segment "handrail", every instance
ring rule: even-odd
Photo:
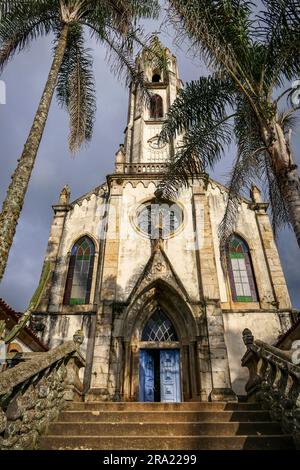
[[[252,333],[248,328],[243,331],[243,341],[247,348],[246,352],[242,359],[242,366],[247,367],[249,371],[249,379],[245,387],[248,397],[248,401],[256,401],[261,402],[263,408],[269,410],[272,418],[280,422],[284,433],[292,434],[297,448],[300,448],[300,369],[299,365],[293,362],[293,351],[284,351],[259,340],[255,340]]]
[[[60,360],[69,356],[69,355],[76,354],[82,360],[84,360],[82,356],[78,352],[77,347],[73,341],[70,341],[58,347],[45,353],[38,353],[38,357],[28,362],[23,362],[15,366],[14,368],[6,370],[0,374],[0,400],[2,395],[4,395],[10,391],[15,387],[41,372]]]
[[[79,376],[79,369],[85,366],[85,361],[80,352],[80,346],[83,341],[83,333],[79,331],[73,336],[73,341],[69,341],[56,348],[44,353],[32,353],[32,357],[5,371],[0,374],[0,449],[20,450],[37,448],[40,435],[45,432],[49,423],[57,418],[60,412],[65,406],[67,401],[82,400],[83,388]]]

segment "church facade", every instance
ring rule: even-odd
[[[51,278],[35,315],[44,325],[41,338],[51,348],[73,337],[75,331],[81,328],[86,336],[83,347],[87,363],[84,374],[85,399],[136,401],[161,401],[166,402],[220,400],[235,400],[237,395],[243,395],[248,373],[239,365],[243,354],[242,330],[249,327],[255,336],[271,344],[291,325],[292,307],[267,211],[267,204],[262,202],[259,190],[253,187],[249,200],[243,199],[239,211],[236,230],[227,242],[228,270],[223,272],[220,259],[218,228],[224,214],[228,191],[224,186],[208,178],[197,179],[179,193],[177,201],[165,200],[156,192],[165,170],[168,158],[178,143],[162,145],[158,139],[166,113],[182,87],[175,58],[167,48],[168,71],[163,73],[153,67],[145,50],[137,60],[144,71],[151,96],[150,103],[146,103],[135,88],[131,86],[125,142],[116,154],[114,173],[108,176],[106,182],[73,202],[67,186],[61,193],[59,203],[53,206],[54,214],[45,260],[51,267]]]

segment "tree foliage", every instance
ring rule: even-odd
[[[119,76],[124,74],[126,82],[132,81],[143,88],[143,76],[137,69],[134,58],[135,50],[149,40],[137,24],[139,18],[152,18],[158,16],[159,8],[157,0],[30,0],[0,0],[0,73],[14,55],[29,47],[33,40],[51,33],[55,35],[54,49],[59,40],[63,26],[68,24],[68,40],[63,62],[59,74],[57,85],[57,95],[59,103],[67,109],[70,117],[70,128],[69,145],[72,152],[77,151],[82,143],[91,140],[96,108],[96,98],[92,56],[90,50],[85,46],[86,38],[85,34],[89,34],[108,50],[108,60],[114,57],[112,71]]]
[[[285,223],[290,223],[299,229],[299,223],[292,198],[288,198],[286,181],[290,173],[295,170],[290,139],[293,121],[298,107],[291,103],[292,82],[300,77],[300,4],[299,0],[263,0],[259,7],[252,2],[245,0],[170,0],[169,19],[177,32],[179,41],[188,40],[193,54],[202,58],[211,70],[211,74],[187,85],[180,93],[169,112],[161,136],[162,140],[168,142],[176,136],[177,148],[169,163],[169,171],[163,183],[164,192],[175,195],[182,184],[189,184],[190,179],[211,167],[224,155],[227,145],[233,141],[237,144],[237,155],[228,182],[229,192],[226,212],[219,231],[223,251],[228,236],[235,226],[241,193],[259,179],[270,200],[274,229]],[[300,202],[300,181],[296,175],[294,197]]]

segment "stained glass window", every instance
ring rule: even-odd
[[[258,299],[257,292],[253,270],[249,248],[245,241],[236,235],[231,235],[228,245],[228,262],[230,282],[233,300],[240,302],[256,302]]]
[[[94,244],[91,239],[87,237],[83,237],[72,248],[66,285],[64,300],[64,304],[69,305],[75,305],[90,304],[90,295],[92,280],[94,261],[95,251]]]
[[[143,206],[139,209],[137,219],[139,229],[144,233],[154,239],[163,238],[167,238],[172,234],[178,230],[182,223],[183,219],[183,212],[179,206],[170,202],[164,202],[159,204],[154,202]]]
[[[146,325],[143,331],[142,336],[142,341],[156,341],[160,342],[167,341],[177,341],[177,335],[173,326],[169,319],[165,315],[159,308],[150,319]]]

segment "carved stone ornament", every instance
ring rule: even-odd
[[[65,185],[60,194],[59,203],[59,204],[64,205],[68,205],[70,201],[70,198],[71,194],[70,189],[68,185]]]
[[[247,367],[249,371],[249,379],[245,387],[248,395],[249,400],[262,403],[262,408],[270,411],[271,418],[281,423],[281,426],[284,432],[293,436],[294,441],[296,448],[300,449],[300,367],[294,363],[291,356],[291,352],[282,350],[258,340],[254,341],[252,333],[248,328],[243,331],[243,341],[247,347],[247,351],[242,359],[242,366]]]

